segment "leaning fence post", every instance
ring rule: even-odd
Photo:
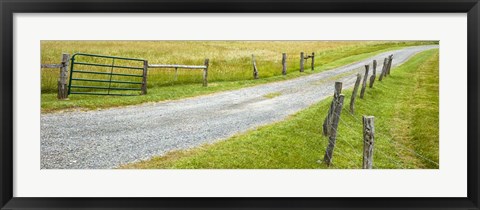
[[[311,60],[312,58],[311,63],[311,69],[313,72],[314,68],[315,54],[314,51],[313,53],[312,51],[312,55]]]
[[[300,55],[300,72],[304,72],[304,52],[301,52]]]
[[[354,105],[355,101],[359,86],[361,80],[361,76],[359,72],[357,75],[357,77],[354,88],[352,94],[350,102],[350,113],[354,114]]]
[[[333,157],[333,153],[336,142],[337,131],[338,127],[339,120],[342,109],[344,99],[344,95],[340,94],[338,98],[336,99],[334,107],[335,107],[334,112],[333,118],[332,122],[331,133],[329,136],[329,143],[327,147],[326,152],[324,156],[324,162],[329,166],[331,165]]]
[[[322,132],[324,136],[328,136],[330,133],[330,129],[332,122],[332,117],[334,110],[334,104],[336,100],[341,93],[342,87],[342,82],[335,82],[335,87],[333,99],[329,110],[323,124],[322,128],[323,128]]]
[[[287,73],[287,68],[286,63],[287,57],[286,53],[282,53],[282,75],[286,75]]]
[[[363,116],[363,137],[364,141],[363,158],[363,169],[372,169],[373,165],[373,160],[374,140],[374,135],[375,131],[374,126],[374,117],[372,116]]]
[[[373,72],[371,77],[370,78],[370,83],[369,87],[372,88],[376,77],[376,68],[377,64],[376,60],[373,60],[373,67],[372,65],[373,69]]]
[[[64,53],[62,55],[62,60],[60,69],[59,78],[57,82],[58,89],[57,98],[60,99],[67,99],[68,95],[67,85],[68,69],[69,64],[70,54]]]
[[[204,62],[204,66],[205,66],[203,73],[203,86],[206,87],[208,86],[208,74],[209,60],[207,57]]]
[[[384,58],[383,67],[382,65],[382,70],[379,77],[379,81],[383,81],[382,80],[385,74],[385,70],[387,65],[387,58]]]
[[[146,60],[144,60],[143,74],[141,90],[141,95],[143,95],[147,94],[147,77],[148,65],[148,61]]]
[[[388,67],[387,74],[390,75],[390,72],[393,58],[393,54],[389,56]]]
[[[363,79],[362,88],[360,94],[360,98],[362,98],[363,100],[365,92],[366,88],[366,86],[368,75],[369,69],[369,65],[365,65],[365,74]]]
[[[388,55],[387,60],[385,71],[385,76],[384,74],[385,77],[389,76],[389,71],[390,59],[390,55],[389,57]]]
[[[256,64],[255,57],[252,53],[253,72],[253,75],[254,79],[258,79],[258,70]]]

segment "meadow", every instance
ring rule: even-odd
[[[143,96],[125,97],[114,97],[79,95],[70,95],[69,100],[62,101],[56,100],[58,69],[41,69],[42,113],[71,109],[95,109],[129,105],[190,97],[220,91],[236,89],[269,82],[283,80],[319,72],[351,63],[385,51],[397,49],[408,46],[431,44],[437,44],[437,42],[423,41],[41,41],[41,63],[46,64],[59,63],[61,54],[66,53],[73,54],[77,52],[146,59],[151,64],[174,64],[203,65],[204,59],[209,57],[210,61],[208,78],[210,87],[201,87],[202,79],[202,71],[179,70],[176,77],[173,69],[149,69],[148,76],[148,94]],[[304,52],[308,55],[315,51],[315,71],[310,71],[310,63],[306,62],[304,73],[299,73],[299,52]],[[255,54],[260,79],[253,81],[251,55]],[[287,75],[282,77],[281,72],[282,67],[281,58],[282,53],[287,53]],[[138,66],[138,62],[124,62],[115,64]],[[100,59],[87,61],[108,64],[109,61]],[[89,70],[108,72],[108,69],[97,67]],[[83,75],[79,78],[98,78],[98,76]],[[135,73],[132,69],[121,73]],[[88,82],[83,85],[96,85]],[[117,81],[123,78],[112,78]]]
[[[357,99],[355,114],[349,114],[348,105],[344,105],[338,130],[337,141],[334,153],[332,168],[362,168],[362,126],[361,115],[375,116],[375,133],[374,168],[379,169],[400,169],[419,168],[438,169],[439,165],[439,58],[438,48],[417,54],[407,62],[393,69],[391,75],[382,81],[377,81],[374,86],[366,91],[365,99]],[[324,168],[328,166],[318,161],[323,158],[328,139],[321,135],[321,125],[330,105],[331,99],[320,102],[291,116],[284,121],[264,126],[213,144],[208,144],[189,150],[175,151],[162,156],[143,161],[122,166],[121,168],[176,168],[199,169],[220,169],[261,168],[265,169],[282,168]],[[342,91],[347,102],[352,94],[352,89]]]

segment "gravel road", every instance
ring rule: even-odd
[[[344,89],[353,86],[357,72],[362,71],[365,64],[371,64],[372,60],[376,59],[378,63],[377,72],[381,70],[383,62],[383,58],[390,54],[394,54],[393,66],[403,63],[416,53],[429,49],[438,48],[438,46],[417,46],[384,53],[350,65],[319,73],[284,81],[271,83],[242,89],[174,101],[151,103],[141,105],[97,111],[42,114],[41,119],[41,169],[98,169],[115,168],[122,164],[143,160],[174,150],[191,148],[202,144],[215,142],[256,127],[284,119],[288,116],[305,108],[333,94],[334,81],[342,81]],[[270,93],[279,93],[279,96],[272,98],[264,97]]]

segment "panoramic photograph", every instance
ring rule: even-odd
[[[41,103],[40,169],[330,169],[439,169],[439,40],[386,40],[370,41],[352,40],[338,41],[322,40],[300,41],[255,41],[165,41],[161,40],[137,41],[44,40],[40,42]]]

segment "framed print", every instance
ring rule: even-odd
[[[1,1],[2,128],[1,149],[1,209],[67,209],[74,208],[97,209],[270,209],[277,208],[300,209],[308,208],[329,209],[383,208],[410,209],[478,209],[478,11],[478,1],[337,1],[205,1],[126,1]]]

